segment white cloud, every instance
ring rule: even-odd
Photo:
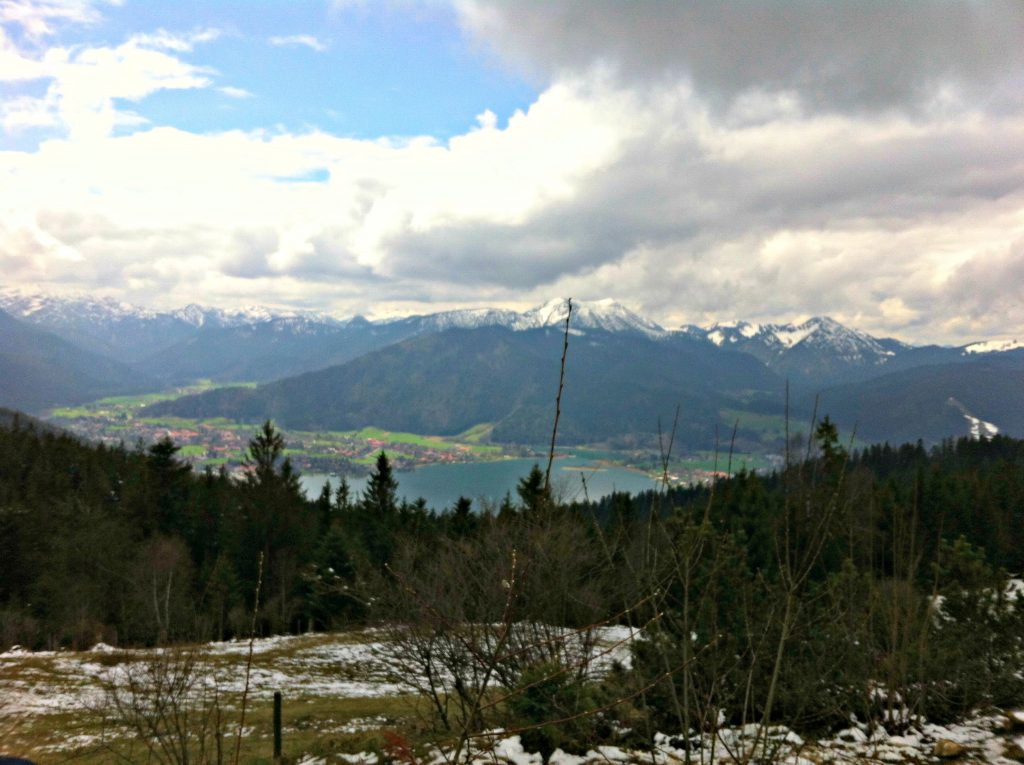
[[[168,50],[178,52],[189,52],[193,50],[196,44],[210,42],[220,37],[223,32],[215,28],[205,28],[182,34],[169,32],[161,29],[154,33],[132,35],[130,42],[140,47]]]
[[[252,97],[253,94],[245,89],[231,86],[223,86],[218,88],[218,91],[231,98],[238,99],[243,99]]]
[[[268,39],[268,42],[275,47],[298,46],[302,46],[307,47],[317,52],[323,52],[327,50],[329,46],[312,35],[304,34],[280,36],[273,36]]]
[[[38,40],[53,34],[55,30],[55,24],[65,23],[90,24],[97,22],[101,17],[100,8],[104,5],[120,5],[122,0],[0,0],[0,24],[18,25],[30,39]]]
[[[20,53],[6,38],[0,37],[0,57],[12,65],[0,78],[28,81],[39,80],[49,82],[46,93],[41,97],[22,96],[2,104],[2,120],[8,129],[30,126],[63,125],[72,136],[95,138],[109,135],[116,125],[138,124],[144,120],[118,107],[115,100],[138,101],[160,90],[205,88],[211,84],[212,69],[191,64],[166,51],[188,51],[195,43],[211,39],[212,30],[202,31],[177,37],[163,31],[154,35],[139,35],[116,47],[50,47],[39,58]]]

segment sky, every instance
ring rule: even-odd
[[[0,0],[0,286],[54,293],[90,293],[153,307],[262,305],[381,317],[481,305],[524,309],[556,296],[615,299],[668,327],[721,320],[785,321],[823,314],[877,335],[944,344],[1024,335],[1024,4],[1017,0],[923,0],[895,3],[844,0],[507,2],[503,0],[326,0],[319,2],[156,0]]]

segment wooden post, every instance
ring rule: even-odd
[[[279,691],[274,693],[273,722],[274,733],[273,756],[275,763],[280,763],[282,756],[282,695]]]

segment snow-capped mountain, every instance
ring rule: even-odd
[[[21,320],[50,332],[89,351],[102,354],[123,362],[132,362],[144,355],[168,346],[193,332],[193,325],[169,313],[163,313],[112,299],[85,295],[58,296],[15,290],[1,290],[0,295],[0,308]]]
[[[0,308],[19,319],[47,330],[86,349],[129,363],[138,363],[200,334],[229,329],[268,328],[282,335],[319,334],[342,326],[345,322],[324,313],[288,310],[278,311],[260,306],[231,309],[212,308],[194,304],[168,311],[158,311],[107,298],[84,295],[57,296],[19,290],[0,290]]]
[[[56,324],[86,321],[97,323],[120,321],[128,319],[151,319],[159,314],[155,311],[110,298],[81,295],[63,297],[13,289],[0,289],[0,308],[21,319],[37,324]]]
[[[484,327],[500,326],[511,328],[519,318],[520,314],[508,309],[477,308],[446,311],[432,314],[386,319],[376,323],[391,326],[407,326],[412,334],[419,334],[425,332],[438,332],[450,329],[474,329]]]
[[[811,318],[801,323],[773,324],[758,324],[741,321],[716,323],[706,327],[686,326],[680,331],[690,336],[704,339],[717,346],[753,355],[776,371],[799,382],[812,381],[817,384],[848,378],[851,374],[857,377],[871,376],[879,373],[899,355],[911,349],[909,345],[887,338],[876,338],[857,330],[849,328],[827,316]]]
[[[693,336],[702,337],[720,347],[732,347],[760,356],[767,361],[800,346],[830,353],[848,362],[881,364],[901,350],[911,346],[889,339],[878,339],[857,330],[849,328],[827,316],[811,318],[799,324],[759,324],[742,321],[716,323],[706,327],[686,326],[681,330]]]
[[[483,308],[456,310],[426,315],[387,320],[383,323],[416,325],[416,334],[428,331],[442,331],[453,328],[472,329],[487,327],[502,327],[516,331],[525,331],[549,327],[560,327],[564,324],[568,310],[568,301],[563,298],[555,298],[524,312],[505,309]],[[640,333],[652,338],[665,336],[668,332],[659,325],[610,299],[593,301],[572,301],[571,331],[598,330],[619,333]]]
[[[573,301],[570,325],[576,329],[589,329],[620,333],[625,332],[640,333],[652,338],[666,336],[666,330],[656,323],[640,315],[611,299],[604,299],[595,301]],[[511,328],[521,330],[560,325],[564,324],[568,311],[567,299],[557,298],[549,301],[520,315],[520,320]]]
[[[203,376],[223,380],[267,380],[337,364],[408,338],[455,329],[500,327],[519,332],[548,328],[558,331],[565,323],[568,301],[558,297],[525,311],[483,307],[373,321],[360,317],[342,320],[328,314],[253,306],[229,310],[192,304],[170,311],[158,311],[111,299],[85,295],[57,296],[9,289],[0,291],[0,309],[88,350],[102,354],[175,384]],[[914,348],[893,339],[878,338],[845,326],[828,317],[815,317],[799,323],[762,324],[738,321],[684,327],[674,332],[610,299],[592,301],[574,300],[570,330],[575,335],[596,331],[640,336],[660,342],[695,341],[704,346],[751,355],[783,377],[813,387],[874,377],[895,370],[1023,349],[1024,345],[1016,341],[974,343],[957,349],[934,346]]]
[[[109,324],[132,321],[172,320],[195,327],[233,327],[259,324],[270,321],[285,319],[295,322],[341,324],[341,320],[322,312],[291,310],[278,310],[256,305],[233,309],[225,309],[203,306],[193,303],[180,308],[167,311],[159,311],[106,297],[96,297],[85,294],[61,296],[8,288],[0,290],[0,308],[21,319],[39,325],[48,324],[56,326],[87,322],[95,324]]]

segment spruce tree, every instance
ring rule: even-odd
[[[394,514],[397,508],[397,482],[394,478],[391,466],[385,452],[381,451],[377,458],[374,470],[371,473],[363,495],[362,502],[365,509],[372,514],[387,516]]]
[[[517,483],[516,491],[519,496],[523,512],[534,513],[547,506],[549,497],[544,485],[545,477],[539,466],[535,463],[529,474]]]

